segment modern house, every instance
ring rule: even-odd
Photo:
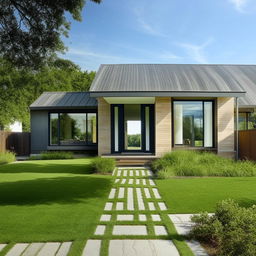
[[[114,157],[118,159],[146,159],[157,158],[167,152],[183,148],[213,151],[222,156],[234,158],[235,154],[236,125],[243,129],[255,128],[254,113],[256,106],[256,65],[214,65],[174,64],[117,64],[115,65],[101,65],[92,84],[90,92],[45,92],[30,106],[31,112],[31,147],[32,155],[47,150],[69,150],[90,152],[94,151],[104,157]]]

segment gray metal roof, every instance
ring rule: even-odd
[[[252,65],[211,65],[189,64],[109,64],[105,65],[101,65],[92,84],[90,91],[92,96],[96,96],[100,93],[111,94],[109,93],[140,92],[147,92],[164,93],[168,92],[183,93],[194,93],[214,94],[214,92],[216,97],[220,92],[223,96],[227,94],[240,96],[244,94],[244,85],[250,83],[256,88],[256,66]]]
[[[95,98],[91,98],[88,92],[43,92],[37,100],[30,105],[30,109],[32,110],[47,109],[62,109],[62,108],[66,109],[91,108],[96,108],[97,106],[97,102]]]

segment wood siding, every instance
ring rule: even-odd
[[[256,130],[242,130],[244,131],[239,131],[239,158],[242,159],[247,159],[251,160],[256,161],[256,149],[255,145],[256,139]]]
[[[111,152],[111,123],[110,108],[110,104],[109,104],[101,97],[97,98],[98,102],[98,155],[100,156],[104,154],[110,154]]]
[[[171,131],[172,133],[171,125],[171,98],[169,97],[156,97],[155,106],[155,148],[156,156],[159,157],[163,155],[165,153],[171,151],[172,147],[171,140]]]
[[[217,99],[217,146],[218,154],[221,156],[230,158],[234,158],[235,154],[234,147],[235,136],[234,135],[234,98],[233,98],[222,97]]]

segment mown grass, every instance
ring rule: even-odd
[[[98,222],[111,186],[112,182],[111,176],[93,175],[87,175],[92,172],[91,163],[91,158],[86,159],[35,161],[29,161],[4,165],[0,166],[0,242],[4,243],[27,242],[50,241],[73,241],[73,243],[70,255],[77,255],[81,252],[86,240],[93,234],[95,227]]]
[[[15,155],[13,152],[0,152],[0,165],[10,163],[15,161],[16,160]]]
[[[256,176],[256,163],[249,161],[236,161],[229,159],[224,158],[217,155],[213,153],[206,152],[190,151],[173,151],[175,152],[168,153],[161,158],[157,160],[152,163],[152,168],[156,173],[157,177],[165,179],[170,178],[176,176],[212,176],[235,177],[247,177]]]

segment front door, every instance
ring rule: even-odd
[[[154,151],[154,105],[136,104],[114,104],[111,105],[112,139],[112,153],[121,153],[125,152],[140,153],[138,152],[153,153]]]

